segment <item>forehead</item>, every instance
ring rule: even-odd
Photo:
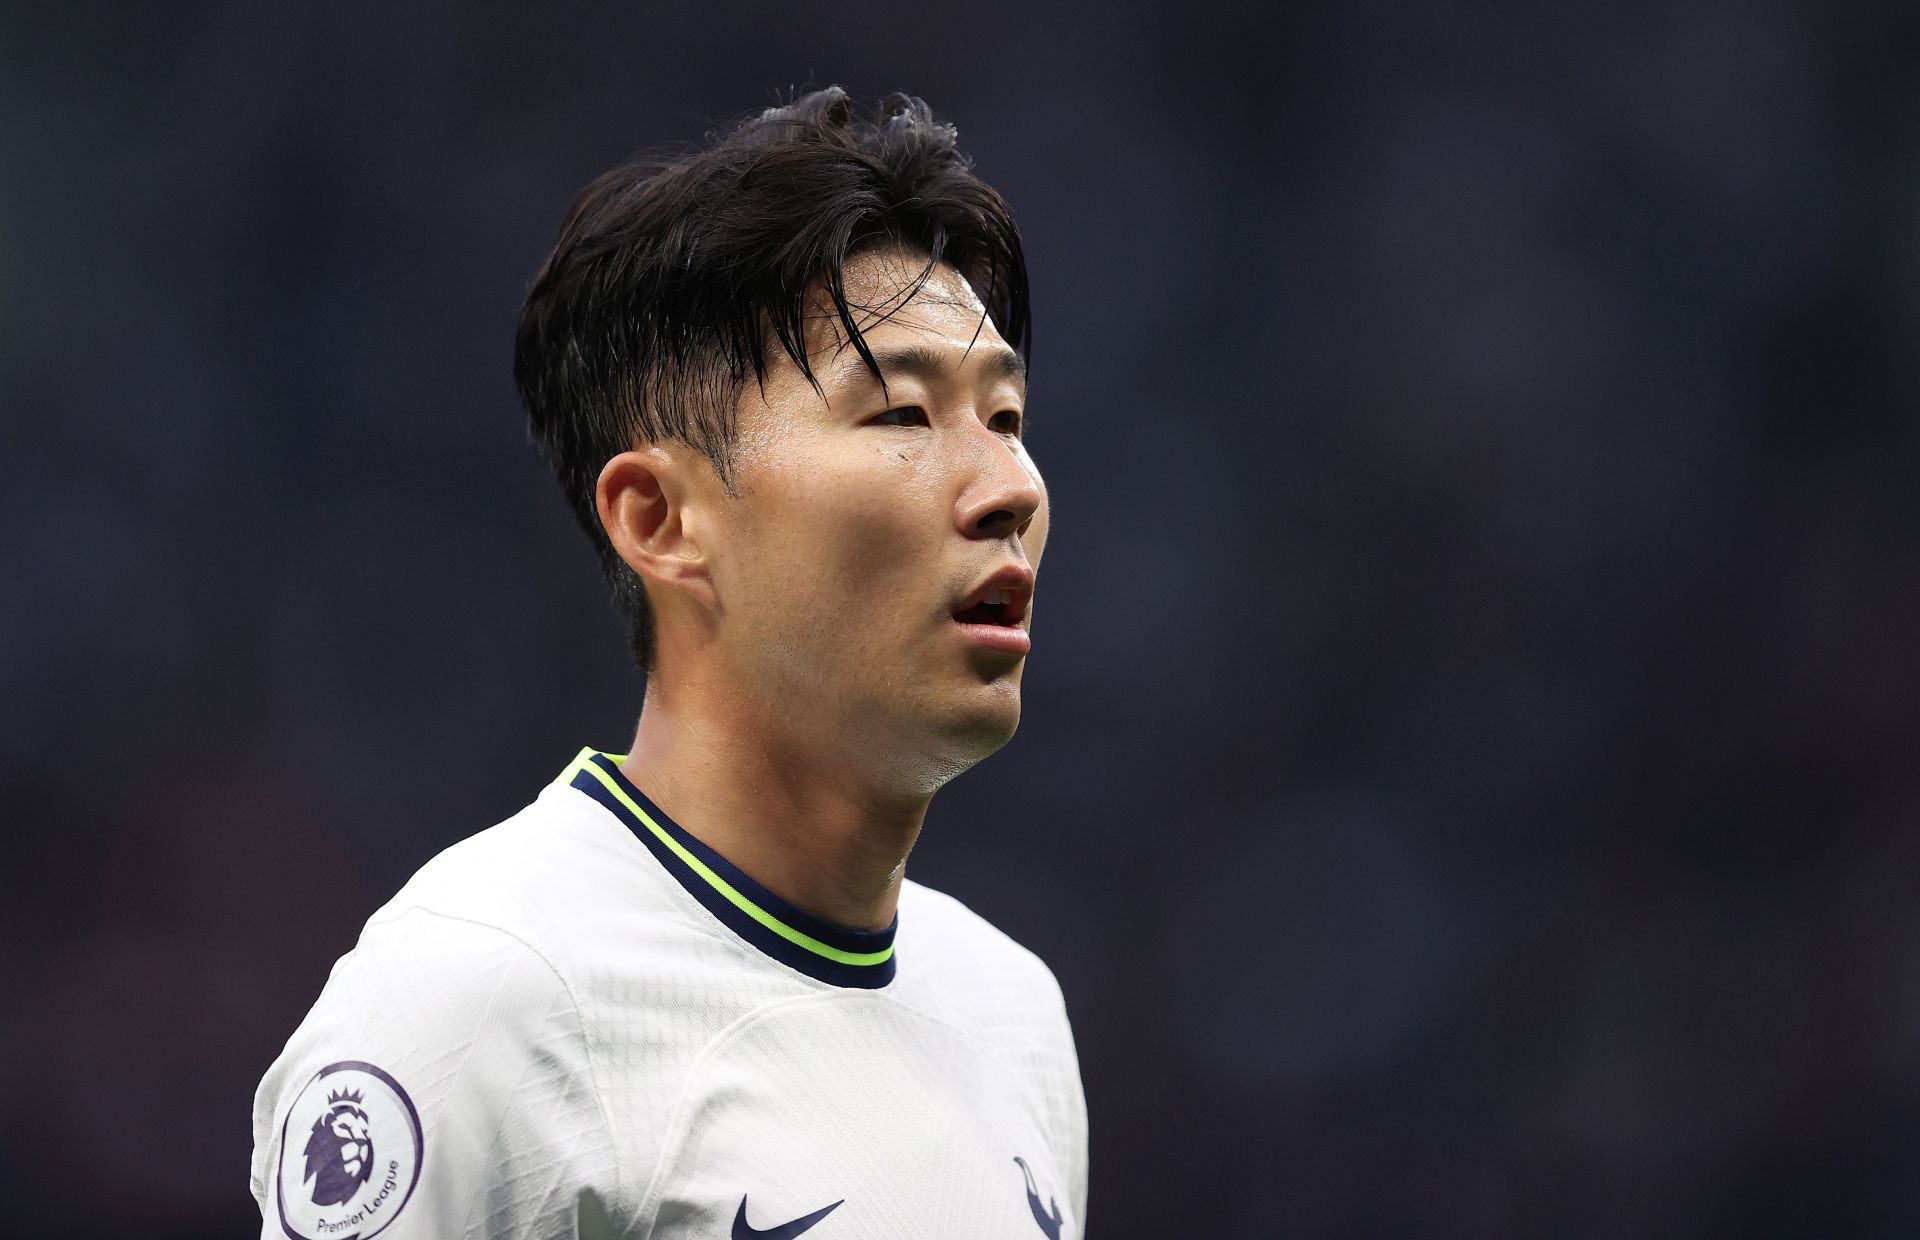
[[[849,259],[843,268],[843,288],[851,318],[872,353],[886,346],[915,345],[949,357],[955,367],[973,353],[1010,351],[977,294],[958,271],[943,261],[927,271],[926,257],[896,250],[863,251]],[[859,357],[823,288],[810,296],[805,326],[809,365],[830,399],[836,392],[835,376],[844,374],[863,387],[872,377],[863,365],[851,372]],[[796,366],[782,353],[780,358],[803,385]]]
[[[986,312],[984,306],[965,278],[952,266],[944,261],[928,267],[925,256],[894,249],[865,250],[849,258],[843,268],[843,281],[850,306],[856,310],[855,321],[864,331],[879,318],[901,312],[926,314],[944,309],[977,320]],[[831,309],[823,295],[818,300],[822,309]],[[916,281],[920,286],[908,295]]]
[[[989,366],[992,354],[1013,354],[972,288],[958,270],[942,262],[928,272],[925,255],[876,249],[851,256],[843,266],[842,284],[850,315],[873,355],[919,348],[939,357],[941,372],[958,375],[962,368],[1005,375],[1005,368]],[[764,384],[747,383],[736,406],[735,457],[743,473],[754,473],[763,461],[787,459],[793,436],[830,420],[840,410],[873,402],[880,390],[847,337],[823,286],[809,295],[803,328],[809,367],[820,386],[817,391],[781,345],[769,340]],[[925,272],[927,276],[916,291],[912,286]]]

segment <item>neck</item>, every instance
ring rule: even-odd
[[[786,728],[777,713],[694,687],[678,693],[656,681],[651,683],[624,774],[679,824],[769,890],[806,913],[851,930],[880,930],[893,922],[906,860],[922,826],[931,795],[891,793],[852,763],[834,728]]]

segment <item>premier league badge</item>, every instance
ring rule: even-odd
[[[294,1240],[371,1240],[399,1214],[418,1182],[424,1151],[418,1114],[406,1092],[391,1075],[369,1062],[345,1061],[323,1067],[301,1092],[284,1121],[281,1135],[277,1195],[282,1226]]]

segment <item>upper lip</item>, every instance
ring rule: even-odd
[[[1010,599],[1002,613],[1002,623],[1017,625],[1024,621],[1034,588],[1034,574],[1027,566],[1019,564],[1008,564],[999,568],[973,587],[971,591],[951,609],[954,614],[967,610],[982,603],[988,594],[1002,588],[1010,590]]]

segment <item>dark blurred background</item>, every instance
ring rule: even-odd
[[[519,809],[583,744],[625,749],[640,698],[589,550],[526,440],[508,363],[517,304],[577,187],[642,146],[684,140],[807,83],[926,96],[1018,212],[1037,291],[1031,445],[1056,507],[1019,738],[937,797],[910,874],[957,895],[1047,958],[1067,992],[1089,1092],[1094,1237],[1910,1237],[1920,1230],[1920,434],[1920,23],[1911,4],[1356,2],[1284,6],[984,3],[956,6],[348,4],[0,8],[0,920],[0,1232],[73,1236],[243,1236],[259,1226],[247,1188],[251,1091],[370,912],[437,850]]]

